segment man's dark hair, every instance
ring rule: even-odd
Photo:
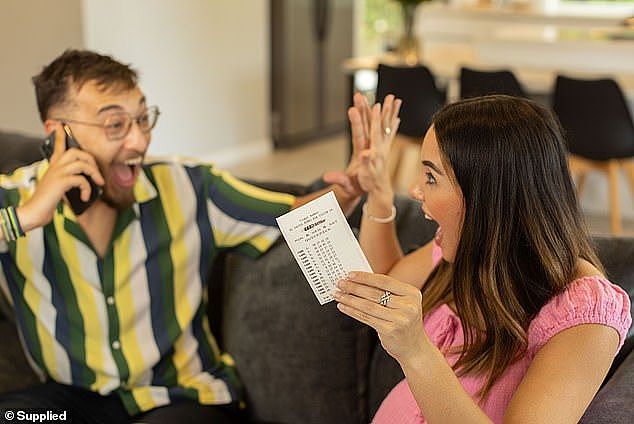
[[[69,101],[68,95],[71,86],[78,90],[87,82],[94,81],[103,90],[130,90],[136,87],[138,77],[136,71],[129,66],[114,60],[111,56],[103,55],[90,51],[82,50],[66,50],[63,54],[56,58],[37,75],[32,78],[35,88],[38,107],[40,117],[43,123],[48,117],[49,111],[52,107],[63,104]]]

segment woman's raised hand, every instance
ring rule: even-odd
[[[387,165],[387,159],[392,141],[397,131],[400,121],[398,115],[402,101],[391,95],[386,96],[383,106],[376,104],[371,109],[366,98],[361,93],[356,93],[354,97],[354,106],[350,107],[348,111],[352,135],[352,156],[345,172],[328,172],[324,174],[324,181],[331,184],[338,184],[350,192],[364,191],[368,193],[387,184],[391,190]]]
[[[392,188],[389,173],[388,162],[391,145],[398,130],[400,122],[398,115],[402,101],[389,94],[382,105],[377,103],[370,109],[366,101],[362,114],[357,113],[357,107],[349,113],[352,126],[357,128],[356,134],[362,132],[369,141],[367,148],[360,153],[360,164],[357,174],[360,187],[367,193],[372,194],[387,192],[392,193]]]

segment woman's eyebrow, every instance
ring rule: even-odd
[[[427,166],[432,169],[436,172],[441,175],[445,175],[444,174],[433,162],[427,160],[423,160],[422,163],[422,165]]]

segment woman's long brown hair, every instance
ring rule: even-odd
[[[442,303],[454,300],[464,333],[464,344],[459,350],[460,356],[454,367],[458,375],[474,374],[488,377],[480,394],[485,398],[495,381],[526,351],[528,325],[546,302],[559,293],[573,280],[578,259],[583,258],[599,269],[603,269],[589,241],[568,168],[565,142],[557,118],[548,110],[531,101],[507,96],[487,96],[449,104],[435,115],[433,125],[445,167],[451,168],[464,197],[465,213],[455,263],[441,262],[423,286],[423,312],[427,312]]]

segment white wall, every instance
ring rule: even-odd
[[[268,0],[108,0],[82,0],[85,44],[87,48],[114,55],[119,60],[130,63],[140,72],[140,84],[150,103],[160,105],[162,114],[153,135],[151,154],[173,154],[202,157],[223,164],[229,164],[237,159],[260,154],[271,148],[269,132],[269,35]]]
[[[33,135],[42,135],[43,131],[37,110],[34,90],[30,78],[41,71],[42,67],[67,48],[83,48],[83,42],[80,0],[1,0],[0,8],[0,130],[21,132]]]

